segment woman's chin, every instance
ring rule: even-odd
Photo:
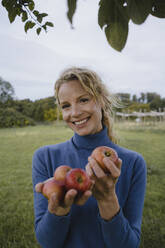
[[[76,133],[81,136],[89,135],[91,133],[89,129],[87,128],[78,128],[76,127],[71,129]]]

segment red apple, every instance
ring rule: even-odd
[[[61,201],[62,201],[65,193],[65,186],[64,181],[58,181],[53,178],[52,178],[48,179],[48,180],[44,182],[41,192],[45,197],[49,200],[52,194],[52,193],[56,193],[57,194],[57,198]]]
[[[91,185],[91,181],[89,177],[85,171],[85,170],[79,168],[75,168],[75,169],[70,170],[66,175],[65,185],[67,190],[71,189],[75,189],[79,192],[77,193],[82,193],[86,191],[87,190],[89,190]]]
[[[106,167],[103,162],[103,160],[105,157],[109,157],[116,165],[118,162],[118,156],[117,152],[113,149],[109,147],[105,146],[102,146],[95,148],[91,155],[91,157],[93,157],[97,162],[103,170],[105,173],[109,173],[108,169]]]
[[[67,165],[62,165],[58,167],[57,167],[54,173],[54,179],[57,180],[61,180],[59,181],[63,180],[61,181],[65,180],[65,179],[67,172],[71,170],[71,167]]]

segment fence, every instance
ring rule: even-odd
[[[165,120],[165,111],[161,112],[155,111],[145,112],[139,111],[141,112],[132,112],[126,111],[128,112],[116,112],[115,116],[115,120],[118,121],[135,121],[136,123],[145,122],[164,122]]]

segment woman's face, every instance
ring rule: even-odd
[[[79,81],[75,80],[61,84],[58,95],[61,108],[62,109],[63,119],[72,130],[78,134],[82,136],[85,135],[94,134],[98,132],[102,129],[102,113],[100,104],[96,102],[92,96],[84,90]]]

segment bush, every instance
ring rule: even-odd
[[[4,109],[0,108],[0,127],[20,127],[32,125],[35,125],[35,122],[30,118],[24,115],[12,108],[6,108]]]

